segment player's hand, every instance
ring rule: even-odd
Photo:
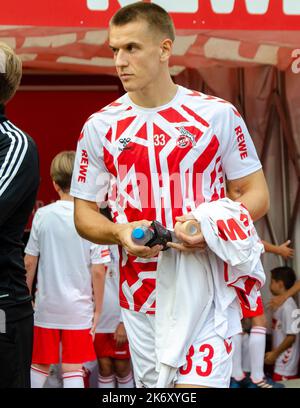
[[[155,245],[154,247],[150,248],[146,246],[137,245],[132,241],[131,236],[133,229],[134,229],[143,225],[146,226],[150,226],[152,221],[144,220],[133,222],[126,224],[118,224],[118,231],[117,235],[119,240],[121,244],[126,250],[128,254],[134,256],[144,258],[149,258],[156,257],[161,250],[163,249],[163,245]]]
[[[279,255],[283,257],[285,259],[292,258],[294,255],[294,249],[290,248],[289,246],[291,242],[292,241],[288,240],[287,241],[280,245],[279,244],[278,251]]]
[[[93,342],[94,341],[96,329],[97,325],[99,321],[100,316],[100,312],[96,312],[95,310],[92,323],[92,326],[89,333],[91,334],[92,338]]]
[[[127,340],[127,335],[124,324],[121,321],[118,325],[114,334],[114,339],[116,342],[116,346],[119,347],[123,345]]]
[[[285,295],[283,294],[281,295],[274,296],[269,300],[268,305],[268,307],[273,310],[275,310],[281,306],[287,299]]]
[[[265,355],[264,363],[268,365],[272,365],[276,362],[277,356],[277,354],[273,351],[269,351],[271,352],[267,352]]]
[[[192,252],[196,250],[204,251],[207,247],[207,245],[202,232],[192,235],[188,235],[183,232],[181,228],[182,224],[186,221],[191,220],[195,220],[195,218],[191,213],[183,216],[176,217],[176,223],[174,229],[175,234],[176,238],[181,242],[175,243],[171,242],[166,245],[170,247],[181,251],[188,252]]]

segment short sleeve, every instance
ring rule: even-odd
[[[243,119],[233,105],[227,103],[223,105],[222,112],[219,112],[220,117],[218,123],[223,125],[217,129],[219,130],[217,136],[220,135],[222,158],[222,165],[228,180],[234,180],[251,174],[261,169],[262,167],[253,142]]]
[[[83,128],[78,141],[74,166],[74,168],[70,193],[75,197],[99,203],[105,200],[109,185],[110,176],[104,164],[104,153],[103,142],[106,133],[109,129],[109,127],[96,118],[92,116],[86,123]]]
[[[111,262],[111,259],[109,247],[106,245],[102,245],[92,244],[91,249],[91,264],[102,264]]]
[[[39,256],[40,252],[39,232],[40,218],[40,212],[38,209],[33,219],[30,234],[29,239],[26,246],[25,251],[26,254],[34,256]]]
[[[298,315],[295,316],[294,311],[297,308],[295,304],[294,306],[293,303],[294,302],[286,301],[282,312],[282,331],[286,334],[294,335],[298,333],[298,327],[296,318],[298,318]]]

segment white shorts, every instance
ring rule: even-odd
[[[198,338],[190,348],[186,358],[186,364],[178,370],[177,379],[176,384],[181,384],[200,385],[205,387],[220,388],[229,388],[231,372],[232,372],[232,343],[230,339],[225,340],[219,336],[214,334],[210,337],[205,339]]]
[[[209,321],[190,349],[186,359],[186,364],[178,370],[177,375],[176,384],[196,385],[215,388],[228,388],[232,369],[232,344],[230,339],[225,340],[215,334],[213,328],[213,321]],[[122,308],[122,315],[128,338],[135,379],[137,387],[155,388],[158,378],[158,373],[156,369],[155,340],[155,315],[141,313]]]
[[[156,362],[155,351],[155,340],[154,336],[155,330],[155,316],[152,314],[146,314],[129,310],[122,308],[122,317],[125,327],[129,343],[129,346],[135,381],[137,388],[155,388],[158,378],[158,374],[155,369]]]

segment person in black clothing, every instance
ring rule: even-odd
[[[4,106],[14,94],[19,85],[22,73],[22,67],[21,62],[10,47],[0,42],[0,388],[21,388],[30,387],[30,371],[32,347],[33,317],[32,299],[26,284],[26,277],[23,256],[23,247],[22,238],[26,224],[33,208],[39,183],[39,169],[37,148],[32,139],[5,117]]]

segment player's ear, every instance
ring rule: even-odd
[[[162,41],[160,47],[160,60],[163,62],[167,61],[171,56],[172,52],[173,45],[173,41],[170,39],[166,39]]]
[[[52,179],[53,186],[56,192],[57,192],[57,194],[60,189],[59,185],[53,180]]]

